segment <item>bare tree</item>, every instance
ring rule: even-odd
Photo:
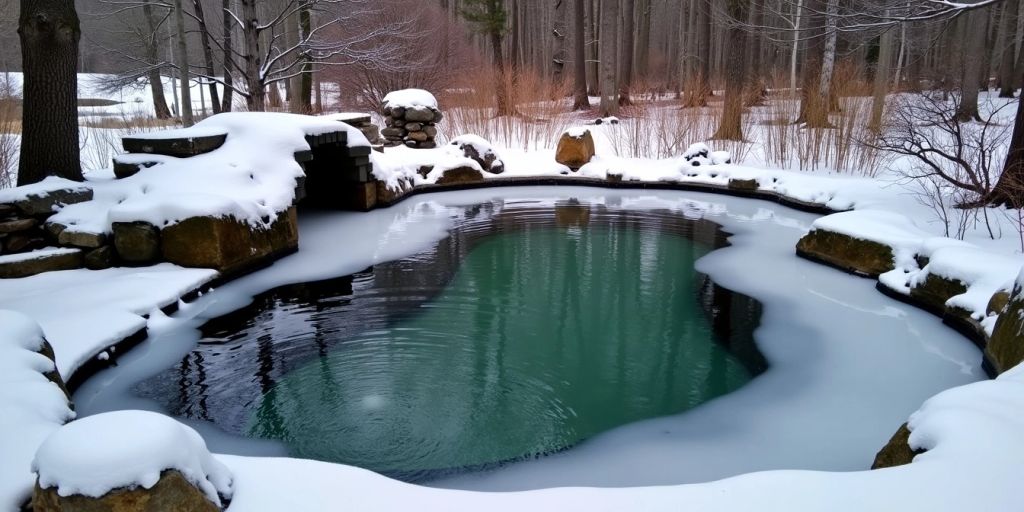
[[[176,34],[177,38],[175,52],[181,85],[181,100],[180,111],[182,123],[185,127],[191,127],[194,123],[191,95],[190,76],[190,68],[185,26],[185,18],[182,0],[174,0],[174,14]]]

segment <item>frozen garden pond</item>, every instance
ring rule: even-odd
[[[793,247],[817,217],[760,201],[671,191],[628,191],[559,187],[450,192],[413,197],[396,206],[367,213],[306,213],[301,220],[302,250],[264,270],[225,285],[157,323],[149,340],[85,383],[73,397],[81,416],[128,408],[166,412],[199,429],[214,452],[250,455],[286,455],[350,464],[432,486],[480,490],[517,490],[567,486],[639,486],[699,482],[768,469],[859,470],[869,467],[874,453],[925,399],[945,389],[983,379],[979,353],[971,343],[926,312],[879,295],[871,282],[793,257]]]

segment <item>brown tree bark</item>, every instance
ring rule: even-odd
[[[307,114],[312,113],[313,109],[313,74],[314,72],[313,63],[309,55],[304,54],[302,58],[303,63],[301,68],[302,72],[298,80],[299,90],[297,96],[300,112]],[[306,41],[311,37],[312,25],[312,14],[310,10],[309,2],[304,0],[304,4],[299,13],[299,35],[300,41]]]
[[[618,93],[616,85],[617,63],[618,54],[617,50],[616,29],[618,22],[619,0],[602,0],[602,6],[600,36],[601,101],[599,109],[601,117],[618,115]]]
[[[574,101],[573,110],[584,110],[590,108],[587,86],[586,43],[585,32],[585,0],[574,0],[574,81]]]
[[[48,176],[54,175],[78,181],[83,180],[80,157],[77,102],[77,72],[79,43],[81,35],[79,20],[73,0],[21,0],[18,30],[22,51],[22,64],[24,74],[22,132],[18,180],[19,186],[38,182]]]
[[[618,39],[623,43],[619,51],[620,59],[619,82],[619,92],[618,101],[620,106],[632,105],[631,90],[634,52],[635,48],[635,5],[634,0],[623,0],[622,7],[623,12],[622,21],[623,30]]]
[[[1001,20],[1003,35],[1001,42],[1002,50],[999,72],[1000,91],[999,98],[1013,98],[1015,89],[1015,78],[1017,74],[1015,69],[1016,59],[1015,53],[1017,42],[1017,15],[1019,7],[1019,0],[1006,0]]]
[[[161,74],[159,68],[153,67],[148,74],[148,80],[153,101],[156,119],[170,119],[172,116],[165,97]],[[159,51],[159,46],[157,42],[157,28],[150,0],[144,0],[142,7],[143,15],[146,21],[150,36],[146,44],[146,57],[150,63],[155,63],[160,62]]]
[[[1018,105],[1009,149],[1002,173],[987,202],[994,205],[1004,205],[1014,208],[1024,208],[1024,105]]]
[[[973,120],[982,121],[978,109],[978,99],[979,95],[978,78],[982,71],[985,40],[985,25],[988,14],[986,9],[975,9],[967,14],[967,20],[965,26],[964,56],[961,68],[962,73],[960,82],[961,96],[957,106],[956,118],[960,121],[965,123]]]
[[[241,0],[242,8],[242,19],[244,23],[243,33],[244,45],[245,77],[247,88],[247,106],[250,111],[265,111],[265,85],[262,80],[261,71],[262,61],[259,51],[258,14],[256,8],[257,0]]]
[[[174,17],[177,36],[176,47],[176,57],[181,85],[180,115],[183,126],[188,127],[194,125],[194,121],[191,94],[189,55],[188,53],[182,0],[174,0]]]
[[[206,23],[204,10],[202,6],[202,0],[193,0],[195,15],[198,22],[205,67],[208,76],[212,77],[215,73],[215,69],[209,29]],[[210,80],[208,85],[212,106],[213,113],[217,114],[221,112],[220,98],[216,81]]]
[[[732,140],[739,141],[743,140],[742,120],[743,108],[743,97],[746,81],[746,31],[741,28],[741,23],[747,19],[748,0],[728,0],[727,11],[733,22],[728,34],[728,39],[738,50],[729,52],[726,67],[726,89],[722,116],[718,129],[713,138],[723,140]]]
[[[233,51],[233,19],[231,12],[232,0],[222,0],[223,57],[222,55],[224,74],[224,93],[221,108],[221,112],[230,112],[233,107],[233,76],[232,63],[234,62]]]

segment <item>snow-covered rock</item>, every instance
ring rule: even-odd
[[[31,467],[38,475],[38,486],[43,489],[55,488],[59,496],[80,496],[99,498],[116,489],[153,488],[167,470],[177,471],[212,503],[221,506],[221,496],[230,498],[232,494],[232,477],[230,471],[209,453],[203,440],[195,430],[161,414],[142,411],[118,411],[88,417],[69,423],[50,435],[39,448]]]
[[[482,170],[494,174],[501,174],[504,170],[505,165],[492,144],[480,136],[473,134],[466,134],[456,137],[451,141],[450,146],[455,148],[464,156],[471,159],[479,164]]]

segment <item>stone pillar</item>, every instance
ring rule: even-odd
[[[405,90],[391,93],[385,99],[382,109],[382,113],[385,117],[386,128],[382,130],[381,134],[385,140],[385,146],[392,147],[402,145],[417,149],[426,149],[438,147],[435,141],[438,132],[436,125],[443,120],[443,116],[432,96],[425,91],[415,90]]]

